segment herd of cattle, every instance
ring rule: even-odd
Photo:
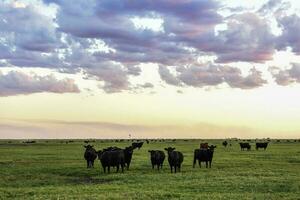
[[[85,145],[84,157],[87,163],[87,168],[92,168],[97,157],[98,157],[103,168],[104,174],[106,171],[109,173],[111,167],[116,167],[116,170],[118,173],[120,166],[123,173],[124,168],[129,169],[133,153],[135,149],[139,149],[143,146],[143,142],[134,142],[129,146],[123,149],[118,147],[110,147],[97,151],[96,151],[92,145]],[[201,167],[201,162],[205,162],[207,168],[211,168],[213,158],[214,150],[217,146],[213,145],[208,145],[208,143],[201,143],[199,149],[194,149],[194,153],[193,168],[198,160],[199,167]],[[179,171],[180,173],[182,163],[184,159],[183,153],[179,151],[175,151],[175,148],[169,147],[164,149],[167,153],[168,157],[168,161],[171,171],[171,173]],[[149,150],[150,155],[150,159],[152,166],[152,170],[156,166],[158,170],[162,168],[165,158],[166,157],[164,151],[158,150]],[[256,151],[260,148],[266,149],[268,145],[268,142],[256,142]],[[251,144],[244,142],[243,143],[239,143],[241,150],[251,150]],[[225,141],[221,144],[226,148],[229,142]]]

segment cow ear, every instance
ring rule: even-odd
[[[88,146],[84,145],[85,148],[88,148],[86,147]]]
[[[153,151],[149,150],[147,151],[150,153]]]
[[[169,150],[167,148],[163,148],[167,151]]]

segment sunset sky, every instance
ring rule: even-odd
[[[129,134],[134,138],[226,138],[230,137],[247,138],[300,138],[300,0],[294,0],[218,0],[152,0],[75,0],[23,0],[18,1],[2,0],[0,4],[0,139],[11,138],[129,138]]]

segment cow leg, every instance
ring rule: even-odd
[[[94,168],[94,161],[91,162],[91,167]]]
[[[170,164],[171,172],[172,174],[173,172],[173,168]]]
[[[104,173],[106,173],[106,168],[107,167],[103,166]]]
[[[127,163],[127,170],[129,170],[130,163]]]
[[[119,170],[119,165],[117,165],[117,169],[116,172],[120,171]]]
[[[181,170],[181,165],[179,164],[178,168],[178,172],[182,171]]]
[[[87,168],[89,168],[89,161],[87,159]]]
[[[152,169],[154,169],[154,164],[152,164]]]
[[[161,165],[157,164],[157,168],[159,172],[159,166]]]
[[[206,168],[208,168],[208,161],[206,161]]]
[[[123,174],[124,171],[124,164],[121,164],[121,170]]]
[[[195,168],[196,160],[195,156],[194,158],[193,164],[193,168]]]
[[[200,169],[201,167],[201,162],[199,158],[198,162]]]
[[[110,166],[108,166],[108,173],[110,173]]]
[[[209,161],[209,168],[211,168],[211,161]]]
[[[177,166],[175,164],[174,169],[175,167],[175,174],[177,171]]]

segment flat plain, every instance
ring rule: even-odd
[[[200,143],[204,140],[193,140],[178,140],[150,141],[149,145],[146,142],[140,150],[135,150],[129,171],[125,170],[124,173],[116,173],[113,168],[110,174],[104,174],[98,158],[93,169],[86,169],[86,163],[83,157],[85,143],[81,140],[76,140],[66,143],[69,140],[38,140],[32,144],[25,144],[18,140],[0,140],[0,199],[300,199],[300,142],[292,140],[271,141],[266,151],[262,150],[241,151],[237,141],[231,141],[232,146],[222,147],[222,140],[205,140],[217,146],[214,153],[212,168],[207,170],[204,166],[192,168],[194,149],[198,148]],[[153,149],[161,150],[170,146],[184,153],[184,159],[181,173],[171,174],[166,158],[162,171],[152,170],[150,162],[148,150]],[[97,140],[91,143],[98,150],[111,146],[125,147],[130,145],[131,141],[116,142],[112,140]],[[252,140],[252,147],[256,143]]]

